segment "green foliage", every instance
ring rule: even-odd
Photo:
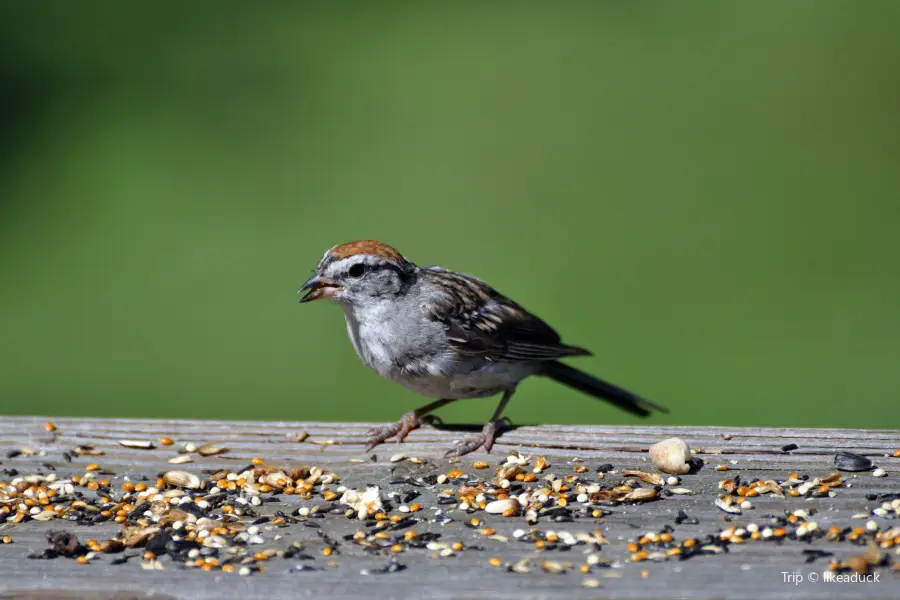
[[[570,343],[591,347],[597,356],[572,362],[670,407],[656,424],[900,427],[898,228],[900,183],[900,47],[898,3],[799,1],[740,3],[319,3],[5,3],[0,9],[0,75],[10,84],[1,92],[0,239],[0,411],[7,414],[354,420],[391,420],[424,400],[373,375],[354,356],[338,308],[321,304],[297,306],[295,292],[328,246],[358,238],[380,238],[421,264],[434,263],[476,274],[553,324]],[[523,383],[507,414],[517,422],[628,423],[632,418],[550,382]],[[461,402],[441,412],[446,419],[482,423],[495,407],[490,400]]]

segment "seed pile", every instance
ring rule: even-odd
[[[88,444],[67,451],[67,464],[56,471],[23,474],[7,466],[0,481],[0,543],[14,544],[16,527],[29,527],[29,521],[52,521],[56,528],[48,533],[47,548],[32,558],[68,558],[87,565],[99,559],[159,571],[172,564],[200,570],[253,575],[277,563],[296,572],[338,567],[342,553],[379,558],[379,566],[363,569],[365,575],[402,572],[404,554],[421,553],[436,561],[450,560],[466,552],[482,552],[484,566],[513,573],[619,575],[624,564],[695,559],[737,550],[744,544],[795,544],[802,561],[827,560],[829,570],[865,572],[882,567],[900,570],[900,494],[871,495],[869,511],[852,516],[858,522],[838,523],[802,503],[809,498],[834,499],[848,484],[839,472],[816,478],[798,473],[771,479],[732,477],[719,481],[717,491],[690,489],[690,475],[676,476],[572,460],[553,465],[544,457],[512,453],[503,460],[453,464],[447,471],[397,478],[384,488],[361,481],[345,482],[340,473],[318,466],[287,467],[256,457],[233,469],[199,473],[178,465],[191,463],[194,455],[215,456],[231,452],[226,446],[183,444],[155,478],[137,482],[103,467],[103,452]],[[719,510],[719,521],[702,523],[675,504],[673,524],[626,539],[606,539],[606,525],[620,508],[658,502],[679,502],[678,496],[707,497]],[[798,506],[749,520],[744,517],[770,496]],[[121,440],[119,446],[137,452],[176,445],[170,437],[153,440]],[[327,532],[329,519],[356,523],[353,533],[332,538]],[[118,532],[104,539],[91,538],[89,525],[115,523]],[[817,541],[847,544],[845,557],[815,547]],[[396,453],[389,462],[423,466],[426,461]],[[7,457],[34,456],[34,452],[23,448]],[[301,540],[286,540],[299,531],[308,534]],[[594,577],[584,580],[586,586],[600,585]],[[76,459],[92,461],[75,470]],[[731,475],[732,468],[708,467]]]

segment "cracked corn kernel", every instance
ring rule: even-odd
[[[498,557],[494,556],[496,557],[491,557],[489,560],[489,564],[494,567],[500,567],[502,564],[502,560]]]
[[[128,481],[127,481],[122,484],[121,488],[123,492],[130,493],[135,491],[135,486],[132,482]]]
[[[409,506],[411,512],[417,512],[421,510],[422,508],[420,504],[413,504]]]
[[[256,466],[259,466],[264,464],[264,459],[260,457],[256,457],[252,458],[251,463]]]
[[[12,539],[9,535],[5,535],[1,538],[0,539],[0,543],[7,544],[8,544],[12,543]]]
[[[170,446],[174,444],[174,442],[171,437],[166,436],[164,436],[159,438],[159,443],[164,446]]]
[[[484,469],[489,467],[488,463],[484,461],[475,461],[472,466],[476,469]]]
[[[894,450],[893,457],[900,458],[900,449],[899,449],[895,451]]]
[[[332,501],[338,498],[338,495],[334,492],[330,490],[325,492],[323,496],[326,501]]]
[[[231,564],[225,564],[227,565],[223,565],[221,570],[224,572],[230,573],[234,572],[234,566]]]
[[[481,534],[485,536],[491,536],[495,534],[497,530],[490,528],[485,528],[481,530]]]
[[[46,431],[51,433],[56,431],[58,429],[57,428],[54,423],[48,421],[45,425],[44,427]]]
[[[99,464],[95,463],[91,463],[86,466],[86,471],[96,471],[100,469],[100,468]]]
[[[715,467],[715,470],[721,472],[730,470],[728,465],[720,464]]]
[[[643,550],[632,554],[631,557],[632,562],[640,562],[647,559],[648,555],[647,551]]]
[[[408,541],[418,537],[418,533],[416,531],[412,530],[408,530],[404,535],[404,539]]]
[[[391,552],[397,553],[402,552],[403,548],[403,546],[399,544],[395,544],[390,547]]]
[[[464,548],[463,544],[460,542],[455,542],[451,547],[453,551],[458,552],[462,551]]]
[[[639,545],[634,543],[628,543],[627,548],[628,552],[633,553],[637,553],[640,549]]]
[[[528,473],[523,475],[523,477],[522,481],[528,483],[536,481],[537,479],[536,475],[533,473]]]
[[[457,469],[453,469],[447,473],[448,478],[453,479],[458,478],[463,476],[464,474],[461,470]]]
[[[147,483],[140,482],[134,485],[134,491],[139,493],[142,492],[146,491],[149,487],[145,484]]]
[[[334,550],[331,546],[325,546],[327,547],[323,548],[322,553],[325,556],[330,556],[333,554]]]
[[[687,548],[691,548],[697,544],[697,540],[693,538],[684,541],[682,545]]]
[[[88,564],[88,560],[86,555],[81,555],[76,558],[76,562],[79,564]]]
[[[588,471],[588,467],[587,467],[583,465],[579,465],[575,467],[574,471],[577,473],[584,473]]]
[[[786,536],[787,532],[784,528],[777,528],[773,530],[773,536],[776,537],[782,537]]]
[[[663,542],[668,543],[673,541],[673,537],[670,533],[666,532],[660,536],[660,538]]]
[[[649,576],[649,572],[646,570],[642,570],[641,572],[641,576],[642,578],[646,578]]]

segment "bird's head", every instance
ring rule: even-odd
[[[304,293],[299,302],[330,298],[343,304],[358,305],[380,298],[387,298],[403,293],[414,276],[417,268],[392,247],[373,240],[361,240],[335,246],[326,252],[312,276],[300,288],[299,293]]]

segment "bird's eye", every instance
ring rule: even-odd
[[[362,277],[366,272],[367,268],[364,263],[356,263],[349,268],[348,273],[350,277],[357,278]]]

